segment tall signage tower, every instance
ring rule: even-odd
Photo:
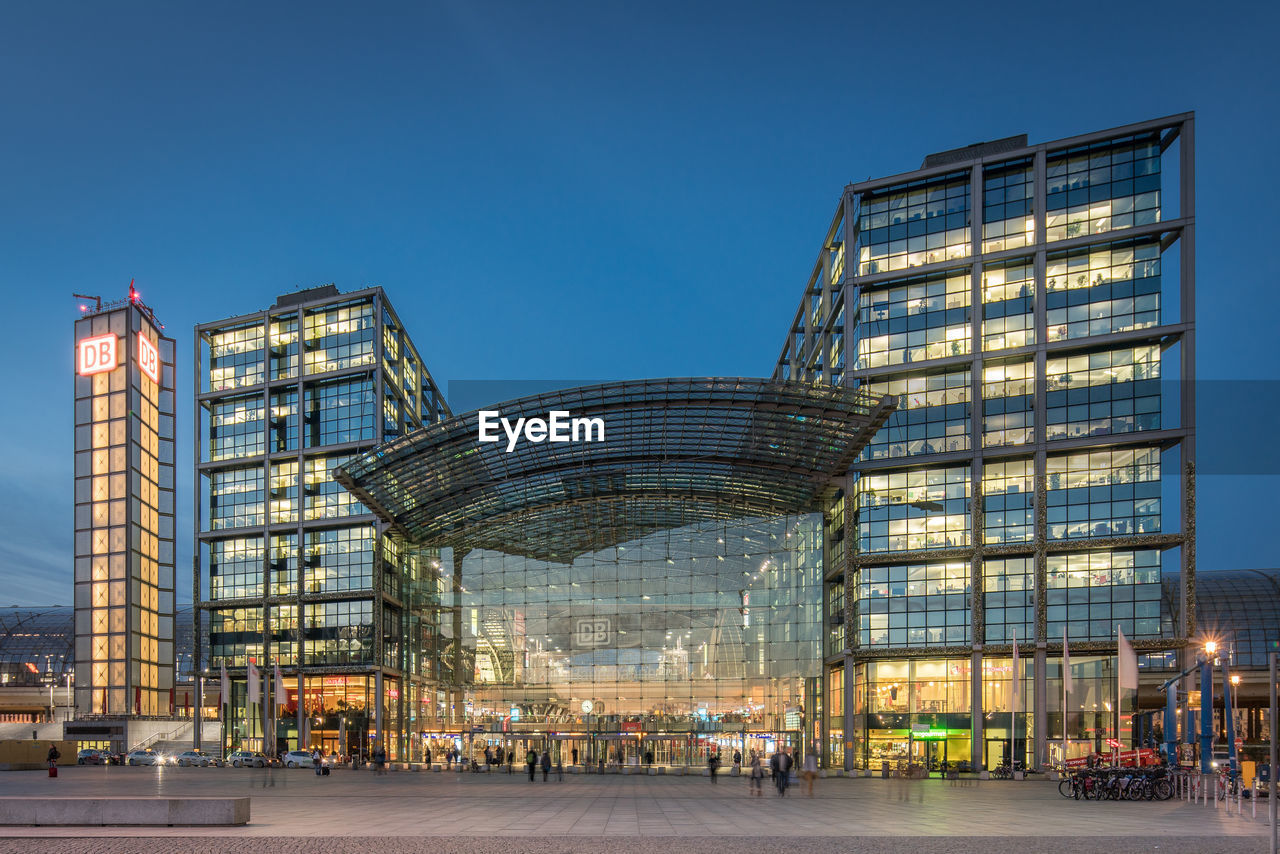
[[[131,285],[128,299],[118,303],[84,307],[75,324],[74,435],[74,515],[75,703],[79,715],[166,716],[172,713],[174,677],[174,493],[175,345]]]

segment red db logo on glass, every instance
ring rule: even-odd
[[[83,376],[87,376],[98,373],[113,370],[117,367],[117,336],[112,333],[79,340],[77,344],[77,372]]]

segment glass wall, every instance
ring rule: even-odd
[[[567,565],[487,551],[473,551],[462,557],[459,614],[465,673],[465,724],[492,731],[523,732],[542,739],[553,731],[574,741],[581,761],[636,757],[652,749],[656,762],[701,763],[707,748],[731,746],[744,754],[786,742],[798,747],[807,726],[805,684],[822,676],[822,517],[811,514],[731,523],[704,523],[664,532],[582,556]],[[441,557],[448,566],[453,554],[446,549]]]

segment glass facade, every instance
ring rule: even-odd
[[[440,586],[434,553],[392,546],[369,511],[332,479],[332,470],[377,444],[433,422],[447,414],[439,392],[380,289],[344,294],[331,286],[281,297],[269,311],[197,327],[198,449],[197,599],[210,627],[199,657],[213,675],[225,664],[232,679],[225,746],[266,749],[315,744],[345,754],[368,750],[368,739],[386,733],[385,746],[394,757],[405,758],[419,742],[408,735],[421,709],[436,710],[435,690],[424,687],[443,646],[437,641]],[[270,704],[285,707],[274,733],[267,728],[259,705],[246,708],[246,672],[250,662],[272,677],[279,666],[285,693]],[[412,634],[419,640],[412,654],[403,638]]]
[[[820,514],[685,526],[585,554],[567,565],[491,551],[471,551],[461,560],[461,651],[467,684],[465,726],[542,737],[552,720],[562,750],[579,749],[579,762],[637,763],[649,751],[658,764],[703,764],[707,749],[763,750],[780,742],[800,745],[807,700],[820,685],[822,618],[822,522]],[[817,737],[816,723],[810,722],[807,741]],[[454,550],[446,548],[442,559],[450,563]]]
[[[1017,137],[928,156],[921,171],[848,186],[816,267],[824,272],[848,252],[856,261],[838,277],[812,277],[784,344],[774,378],[871,389],[898,396],[899,406],[853,468],[846,501],[850,550],[828,567],[826,601],[846,608],[841,620],[830,620],[825,677],[846,684],[842,739],[829,738],[826,760],[869,769],[882,758],[932,764],[939,755],[988,766],[1012,755],[1030,764],[1045,762],[1052,722],[1043,709],[1054,698],[1050,670],[1064,633],[1105,670],[1120,627],[1144,654],[1161,655],[1182,645],[1187,629],[1160,593],[1164,572],[1194,569],[1194,541],[1186,521],[1194,491],[1193,411],[1176,385],[1193,381],[1193,236],[1190,232],[1195,120],[1188,114],[1039,145]],[[991,678],[990,662],[1010,662],[1015,637],[1031,663],[1037,642],[1044,645],[1019,711],[1016,733],[1000,729],[1000,698],[975,687]],[[946,694],[946,719],[913,721],[916,685],[950,685],[952,677],[964,692]],[[824,355],[837,345],[836,330],[815,303],[843,311],[838,347],[852,347],[852,363],[835,378]],[[1068,726],[1097,740],[1107,725],[1101,715]],[[936,649],[936,660],[919,660],[920,649]],[[930,746],[920,753],[916,728]]]
[[[170,714],[174,687],[174,407],[175,341],[162,335],[152,312],[133,295],[127,301],[89,313],[76,321],[75,434],[75,702],[81,713],[154,716]]]

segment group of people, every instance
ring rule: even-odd
[[[773,784],[777,791],[778,796],[786,796],[790,783],[791,772],[794,761],[787,748],[782,748],[769,758],[768,765]],[[764,769],[762,754],[752,750],[750,756],[750,782],[749,795],[755,797],[762,796]],[[806,783],[808,797],[813,797],[814,785],[818,770],[816,753],[812,751],[805,756],[802,771],[802,775]]]
[[[526,764],[531,782],[535,781],[536,769],[541,768],[543,782],[547,781],[553,765],[552,759],[549,751],[544,749],[540,754],[531,747],[526,756]],[[558,780],[563,781],[563,762],[558,759],[555,763],[555,768]],[[575,750],[575,761],[577,751]]]

